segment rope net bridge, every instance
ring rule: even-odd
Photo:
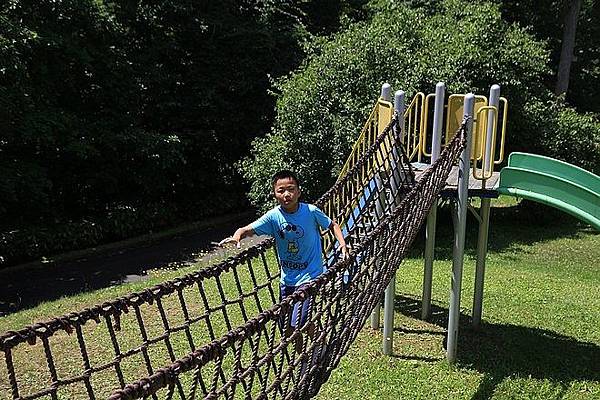
[[[352,250],[350,259],[338,261],[335,244],[330,237],[324,237],[324,255],[328,265],[325,274],[278,302],[279,268],[273,240],[269,239],[210,267],[114,300],[0,335],[0,347],[4,361],[0,366],[0,399],[37,399],[108,398],[112,400],[145,398],[216,399],[300,399],[314,396],[336,367],[356,337],[399,266],[465,144],[466,126],[464,122],[441,156],[417,181],[400,142],[398,119],[395,115],[390,124],[357,154],[353,154],[353,162],[345,167],[345,174],[316,203],[340,223]],[[294,307],[304,307],[307,313],[292,313]]]

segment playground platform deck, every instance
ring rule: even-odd
[[[469,197],[475,197],[496,198],[499,196],[498,185],[500,174],[499,172],[493,172],[492,176],[487,181],[486,179],[484,187],[482,180],[475,179],[471,173],[469,177],[469,182],[468,193]],[[442,197],[457,197],[458,173],[458,166],[454,166],[447,180],[445,188],[441,192]],[[416,180],[419,181],[421,176],[429,166],[429,164],[417,163],[412,163],[412,165],[415,175]]]

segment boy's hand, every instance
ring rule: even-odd
[[[217,244],[222,247],[223,246],[230,243],[236,243],[236,247],[239,248],[241,247],[241,244],[239,240],[237,240],[232,236],[231,236],[222,240]]]
[[[340,249],[342,254],[342,260],[347,260],[349,257],[349,253],[350,247],[347,245],[343,245],[339,247],[341,248]]]
[[[238,248],[242,247],[240,242],[243,237],[247,235],[247,230],[244,228],[239,228],[234,234],[233,236],[223,239],[218,245],[222,246],[229,243],[236,243],[236,247]]]

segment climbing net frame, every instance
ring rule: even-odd
[[[465,144],[465,123],[435,163],[415,183],[410,166],[394,132],[397,117],[348,172],[316,203],[341,222],[353,249],[349,260],[337,260],[333,242],[324,249],[329,265],[325,273],[281,301],[277,301],[278,267],[275,254],[272,240],[265,241],[211,267],[93,307],[1,335],[0,342],[13,399],[58,398],[67,393],[66,388],[77,385],[81,388],[81,395],[93,399],[105,396],[107,388],[98,384],[97,376],[111,376],[111,399],[155,398],[162,397],[197,398],[306,398],[316,394],[348,349],[401,262]],[[28,344],[34,346],[40,342],[37,357],[44,357],[48,385],[34,384],[26,394],[15,367],[14,356]],[[67,337],[73,339],[80,354],[74,374],[63,374],[52,348]],[[94,361],[89,338],[100,325],[105,333],[103,347],[112,354],[103,362]],[[139,341],[125,345],[118,333],[122,328],[139,330]],[[143,367],[138,376],[126,376],[124,364],[133,358]],[[300,316],[292,323],[293,309],[299,305],[306,309],[305,317]],[[184,336],[185,348],[176,348],[173,338],[177,335]],[[154,313],[155,331],[148,330],[150,308]],[[173,307],[178,308],[179,320],[175,322],[169,311]],[[155,355],[157,346],[166,354],[157,362]],[[374,172],[372,177],[360,175],[367,169]],[[229,291],[224,282],[228,279],[233,283]],[[190,300],[191,288],[197,294]],[[192,308],[200,309],[193,316]]]

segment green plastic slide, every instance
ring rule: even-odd
[[[507,168],[501,169],[498,192],[542,203],[554,207],[570,214],[589,224],[600,232],[600,177],[590,172],[565,162],[547,157],[532,154],[515,152],[510,154]]]

